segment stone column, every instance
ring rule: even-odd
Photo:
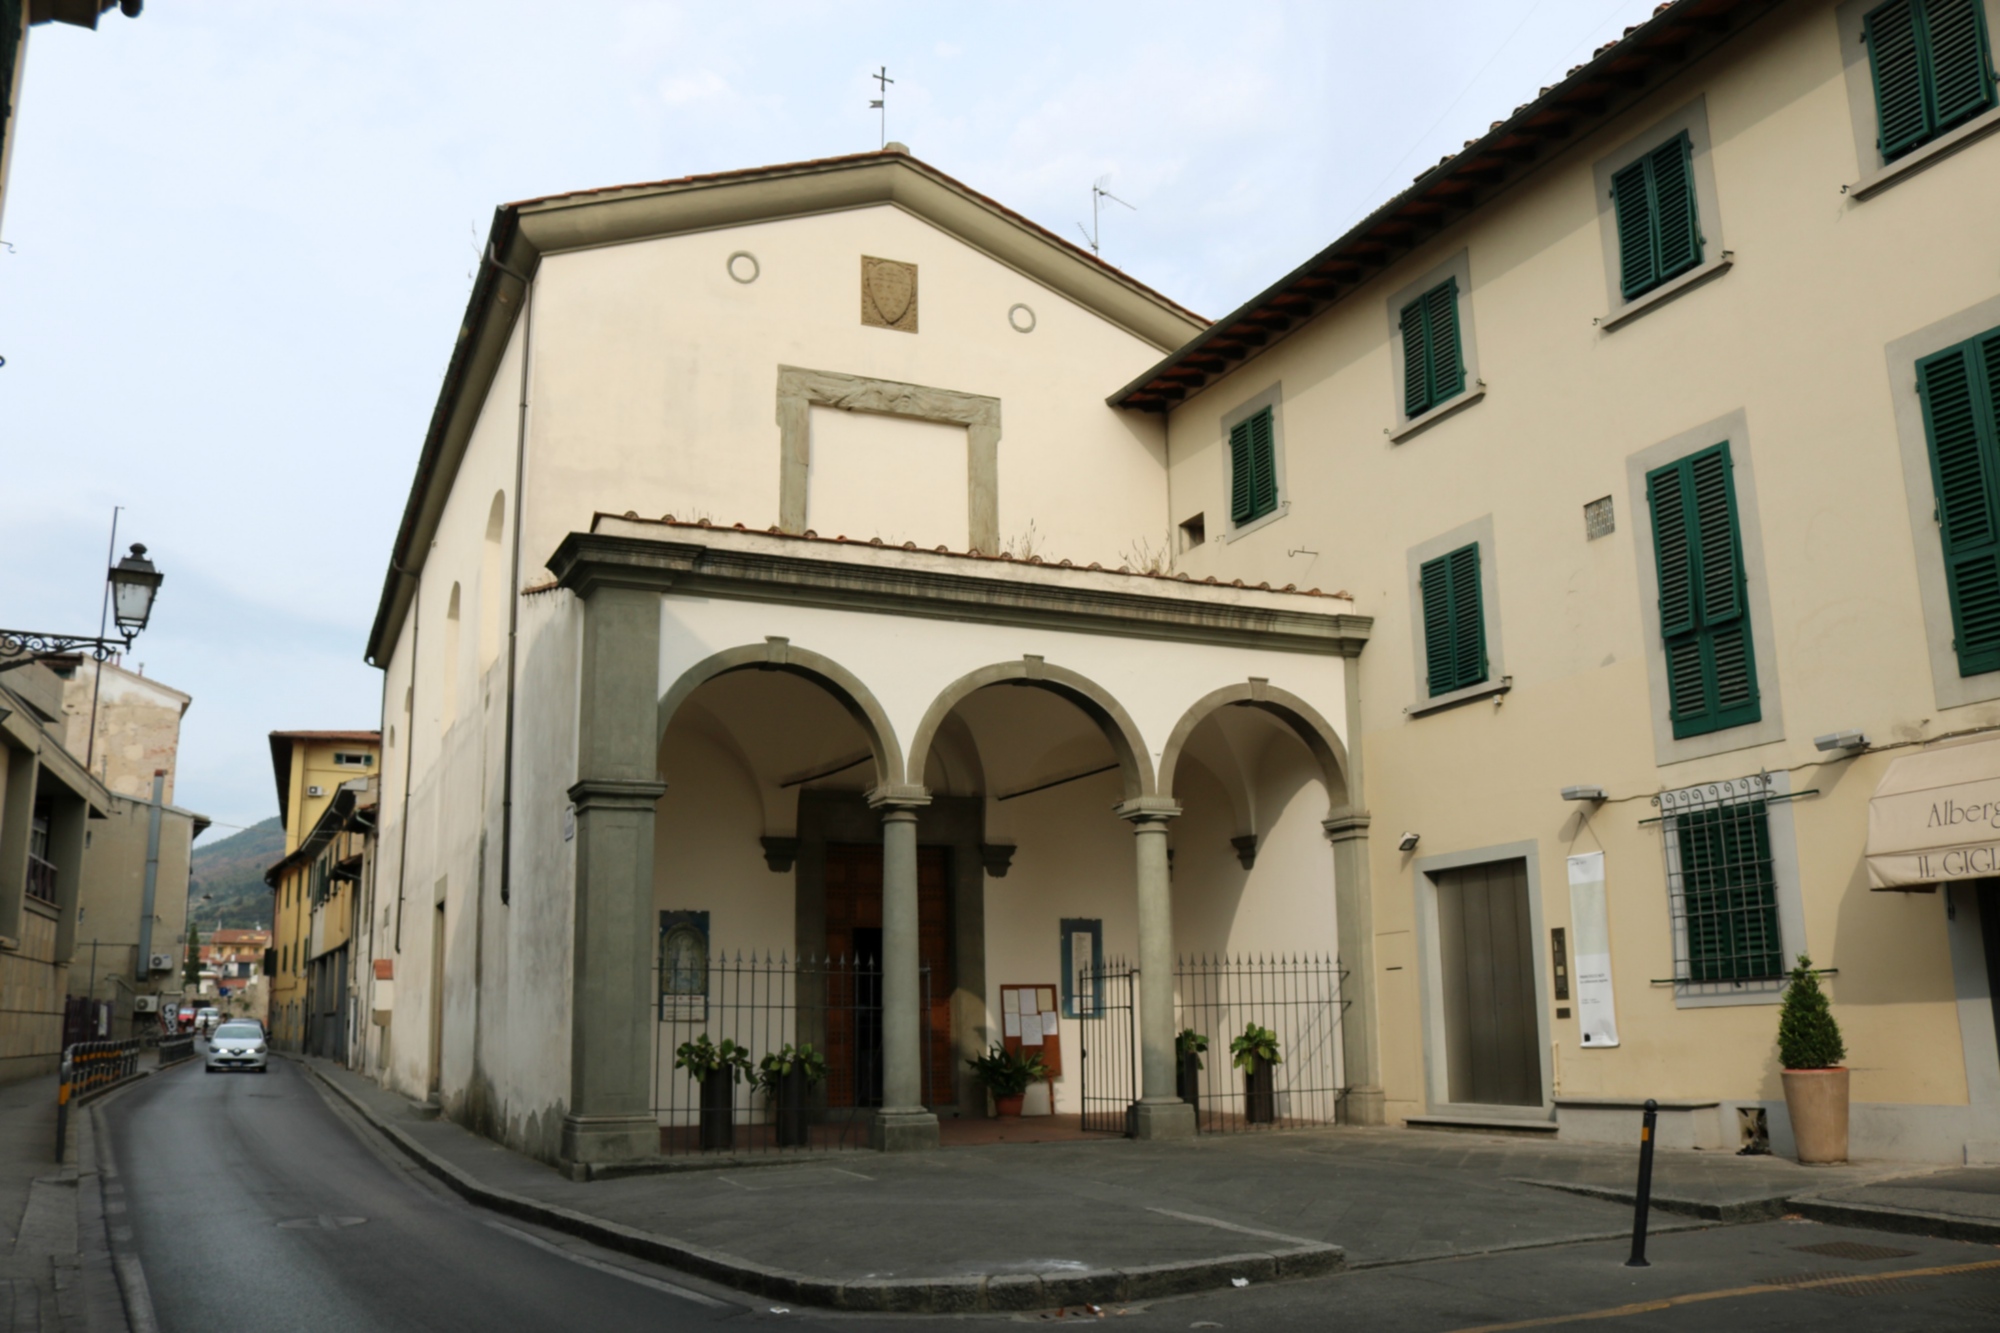
[[[1135,838],[1141,1005],[1141,1096],[1132,1109],[1133,1136],[1143,1139],[1184,1138],[1196,1133],[1194,1108],[1177,1096],[1175,1076],[1174,975],[1175,960],[1167,841],[1168,823],[1182,811],[1170,797],[1144,797],[1128,800],[1116,808],[1116,813],[1133,824]]]
[[[937,1116],[923,1104],[922,994],[917,857],[917,809],[929,803],[929,794],[919,785],[880,786],[869,794],[870,805],[883,812],[883,891],[882,1024],[883,1102],[871,1126],[871,1146],[884,1151],[908,1151],[935,1148],[939,1144]]]
[[[599,584],[582,590],[583,635],[577,781],[568,791],[576,810],[570,1096],[562,1134],[562,1156],[572,1167],[658,1155],[660,1142],[652,1105],[651,962],[656,929],[653,907],[654,806],[666,787],[656,776],[660,593]]]
[[[1385,1115],[1385,1093],[1381,1085],[1368,842],[1369,814],[1349,809],[1337,812],[1321,822],[1333,850],[1339,960],[1342,972],[1340,996],[1347,1002],[1340,1022],[1346,1089],[1342,1117],[1345,1124],[1383,1124]]]

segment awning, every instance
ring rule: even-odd
[[[1981,739],[1917,752],[1892,761],[1871,800],[1866,855],[1871,889],[1901,889],[2000,875],[2000,739]]]

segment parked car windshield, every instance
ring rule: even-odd
[[[251,1023],[230,1022],[220,1026],[214,1035],[219,1039],[261,1040],[263,1036],[261,1026]]]

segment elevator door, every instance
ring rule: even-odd
[[[1433,873],[1436,889],[1448,1099],[1455,1104],[1539,1106],[1544,1103],[1526,863],[1515,859]]]

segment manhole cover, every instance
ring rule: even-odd
[[[1834,1258],[1861,1261],[1881,1260],[1914,1256],[1918,1252],[1911,1250],[1842,1240],[1803,1246],[1790,1247],[1796,1251]]]
[[[316,1216],[288,1219],[280,1221],[275,1225],[281,1229],[334,1231],[363,1224],[367,1219],[361,1217],[320,1215]]]

